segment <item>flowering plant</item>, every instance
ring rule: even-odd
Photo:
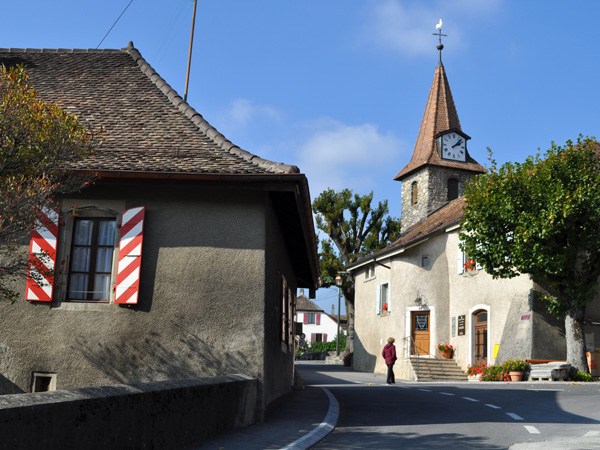
[[[437,348],[440,353],[445,351],[452,350],[453,350],[453,346],[448,344],[441,343],[437,345]]]
[[[484,369],[486,368],[486,364],[476,364],[472,366],[470,364],[467,368],[466,374],[470,376],[479,375],[477,374],[482,374]]]
[[[476,261],[472,260],[469,260],[468,262],[464,264],[465,269],[472,269],[476,268]]]
[[[387,312],[388,310],[388,304],[386,303],[382,308],[384,312]]]

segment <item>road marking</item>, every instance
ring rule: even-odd
[[[524,426],[527,431],[531,434],[540,434],[540,432],[536,427],[532,426]]]
[[[506,413],[507,415],[515,420],[521,421],[524,420],[523,418],[518,415],[514,413]]]
[[[441,392],[442,395],[452,396],[456,395],[453,393]]]
[[[424,392],[433,392],[431,390],[425,389],[417,389]]]
[[[473,402],[479,402],[479,400],[468,397],[462,397],[463,399]]]
[[[595,437],[600,436],[600,431],[589,431],[582,437]]]
[[[496,409],[502,409],[501,407],[491,404],[485,404],[485,406]]]
[[[557,392],[564,391],[564,389],[527,389],[530,391],[546,391]]]

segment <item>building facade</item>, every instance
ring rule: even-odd
[[[440,56],[411,161],[394,178],[402,183],[402,236],[385,249],[351,264],[348,268],[355,277],[356,299],[354,369],[384,373],[386,369],[381,350],[390,336],[395,338],[399,356],[398,369],[402,378],[413,379],[415,375],[409,361],[411,356],[437,357],[437,344],[443,343],[453,345],[455,361],[464,369],[473,364],[493,364],[512,358],[565,360],[566,352],[563,321],[552,318],[536,295],[534,282],[526,274],[509,280],[495,280],[460,250],[458,233],[465,203],[462,193],[469,179],[486,171],[471,155],[467,147],[469,136],[462,131],[443,64]],[[600,302],[597,298],[587,309],[586,342],[589,350],[600,346],[600,329],[594,323],[600,323]]]
[[[54,283],[26,281],[14,286],[24,297],[13,305],[0,302],[0,394],[243,373],[258,378],[259,420],[270,402],[289,390],[293,384],[295,294],[298,287],[315,291],[318,281],[318,263],[307,179],[296,167],[264,160],[232,144],[188,104],[151,68],[131,43],[123,50],[1,50],[0,62],[8,66],[24,64],[40,97],[73,113],[94,129],[103,128],[103,144],[93,155],[69,169],[94,176],[93,184],[79,192],[57,199],[57,210],[46,212],[47,219],[32,236],[31,252],[34,257],[40,246],[50,248],[56,269]]]

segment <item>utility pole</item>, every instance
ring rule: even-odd
[[[190,42],[188,62],[187,69],[187,73],[185,86],[184,97],[184,101],[187,102],[187,100],[189,81],[190,69],[191,65],[192,49],[194,33],[195,21],[196,14],[197,0],[194,0],[193,17],[192,22]]]

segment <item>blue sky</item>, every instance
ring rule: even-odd
[[[561,143],[581,135],[599,136],[597,106],[600,91],[598,22],[600,1],[437,0],[425,1],[389,0],[304,0],[300,2],[276,0],[198,0],[188,102],[225,136],[244,149],[268,159],[297,165],[308,177],[313,198],[326,188],[349,188],[362,195],[374,190],[376,199],[388,199],[392,215],[400,217],[400,184],[392,179],[410,159],[438,58],[435,24],[443,19],[444,46],[443,59],[463,130],[472,137],[468,151],[478,162],[487,163],[486,146],[493,149],[497,162],[519,161],[554,142]],[[100,2],[64,0],[30,2],[7,2],[3,7],[4,24],[0,28],[1,48],[96,48],[130,0],[104,0]],[[193,7],[192,0],[134,0],[99,48],[123,48],[131,40],[154,69],[183,96]],[[317,303],[328,312],[337,300],[336,290],[319,290]]]

